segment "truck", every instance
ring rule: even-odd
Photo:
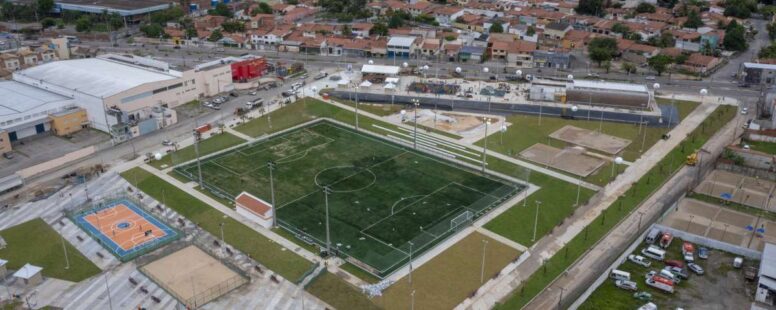
[[[697,164],[698,160],[698,153],[697,151],[690,154],[686,157],[686,164],[689,166],[694,166]]]
[[[650,277],[645,280],[646,284],[655,288],[669,293],[673,293],[674,291],[674,285],[672,281],[664,278],[657,275]]]
[[[682,253],[683,257],[686,262],[694,262],[694,248],[693,244],[688,242],[684,242],[682,248]]]
[[[659,244],[662,248],[668,248],[670,245],[673,239],[673,237],[671,233],[667,232],[665,232],[661,237]]]

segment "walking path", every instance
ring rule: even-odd
[[[545,260],[550,258],[565,245],[569,242],[602,212],[610,206],[637,181],[643,176],[694,130],[709,115],[714,111],[717,106],[716,102],[712,103],[707,102],[697,108],[682,122],[672,130],[670,138],[656,143],[638,160],[596,195],[601,199],[590,199],[597,203],[582,206],[574,212],[573,216],[557,229],[558,233],[545,236],[530,248],[532,256],[511,272],[500,276],[496,281],[491,281],[479,290],[484,293],[467,299],[456,308],[463,309],[469,308],[476,309],[490,309],[498,302],[509,296],[522,282],[539,269]]]
[[[247,141],[253,141],[257,140],[257,139],[237,131],[230,127],[226,127],[225,130],[227,132],[234,135]]]

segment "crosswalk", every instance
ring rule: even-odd
[[[47,305],[69,309],[186,309],[176,299],[138,270],[135,262],[122,263],[78,227],[64,215],[64,209],[87,202],[87,195],[93,199],[112,194],[130,187],[129,183],[115,173],[107,173],[86,184],[68,186],[47,199],[15,206],[0,213],[0,230],[20,224],[40,217],[101,269],[103,273],[78,283],[74,283],[55,279],[48,279],[34,289],[38,308]],[[204,306],[203,309],[256,309],[265,308],[282,309],[322,309],[330,307],[298,286],[279,277],[272,279],[272,272],[257,263],[245,254],[230,247],[228,253],[223,245],[218,244],[216,237],[197,228],[195,224],[146,195],[142,195],[142,205],[151,206],[151,214],[167,221],[171,225],[185,233],[185,240],[196,243],[250,275],[249,283],[222,297]]]

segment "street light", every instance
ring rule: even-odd
[[[482,71],[487,75],[488,71],[489,73],[489,68],[487,67],[483,67]],[[481,85],[482,79],[480,79],[479,82],[479,88],[480,94],[482,89]]]
[[[485,172],[485,168],[487,157],[487,151],[488,127],[491,123],[491,119],[489,118],[485,118],[485,129],[484,146],[482,154],[482,169],[483,175]]]
[[[414,108],[414,126],[413,141],[413,145],[416,150],[417,148],[417,111],[420,104],[419,100],[415,98],[416,99],[411,99],[412,104],[413,102]]]
[[[536,207],[535,220],[532,240],[530,241],[534,242],[536,237],[536,233],[538,222],[539,206],[540,206],[542,202],[538,200],[535,201]]]
[[[274,171],[276,165],[273,161],[269,161],[267,164],[270,174],[270,181],[271,197],[271,201],[273,212],[273,227],[277,227],[277,211],[275,199],[273,170]]]
[[[408,241],[409,247],[410,245],[409,258],[409,273],[408,277],[409,281],[409,284],[412,285],[412,268],[413,270],[412,261],[413,243],[414,242]]]
[[[500,128],[500,144],[503,145],[503,136],[504,134],[507,130],[507,126],[504,124],[502,124]]]
[[[616,165],[622,164],[623,160],[623,158],[618,156],[618,157],[615,158],[612,166],[612,170],[611,177],[615,176],[614,175],[614,172]]]
[[[324,186],[323,190],[325,198],[325,214],[326,220],[325,218],[326,230],[326,246],[327,256],[331,254],[331,245],[329,225],[329,214],[328,197],[331,192],[330,186],[326,185],[328,186]]]
[[[573,81],[574,77],[572,74],[569,74],[567,77],[567,78],[569,81]]]
[[[355,98],[356,100],[354,114],[355,112],[355,130],[358,131],[359,129],[358,109],[359,108],[358,91],[358,85],[354,85],[355,94]]]
[[[489,240],[482,240],[483,244],[482,256],[481,267],[481,285],[484,281],[484,276],[485,258],[486,253],[485,250]]]

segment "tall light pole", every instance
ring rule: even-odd
[[[61,239],[63,248],[66,265],[65,268],[66,270],[70,268],[69,260],[68,255],[67,249],[65,241],[64,236],[60,234]]]
[[[413,268],[412,263],[412,255],[414,242],[408,241],[409,247],[410,245],[409,258],[409,275],[408,273],[409,284],[412,285],[412,272]]]
[[[324,186],[323,190],[325,198],[325,214],[326,220],[325,218],[326,230],[326,244],[327,256],[332,254],[331,253],[331,242],[330,235],[329,214],[329,210],[328,197],[331,192],[330,186],[326,185],[328,186]]]
[[[105,272],[105,277],[104,275],[106,289],[108,297],[109,305],[109,309],[112,310],[113,310],[112,303],[111,292],[109,287],[108,272]]]
[[[618,156],[619,157],[615,157],[612,164],[612,169],[611,176],[609,177],[614,177],[614,171],[617,165],[621,164],[623,162],[623,158]]]
[[[194,131],[195,147],[195,152],[197,163],[198,177],[199,181],[199,185],[202,190],[205,190],[203,180],[201,167],[201,163],[199,153],[199,142],[201,138],[201,133],[195,129]]]
[[[354,85],[355,95],[355,101],[356,99],[354,114],[355,112],[355,130],[358,131],[359,129],[358,109],[359,107],[358,90],[358,86],[356,85]]]
[[[414,310],[415,296],[415,292],[417,292],[413,289],[410,295],[411,295],[411,310]]]
[[[533,236],[531,240],[533,242],[535,241],[537,228],[538,222],[539,206],[540,206],[542,202],[538,200],[535,201],[536,207],[535,220],[533,232]]]
[[[489,68],[487,67],[483,67],[482,70],[482,72],[486,74],[486,79],[487,77],[487,73],[489,72]],[[480,79],[479,84],[479,89],[480,95],[482,90],[481,82],[482,84],[482,79]]]
[[[418,122],[417,115],[417,111],[420,105],[420,104],[419,100],[415,98],[416,99],[411,99],[412,104],[413,102],[414,108],[414,126],[413,141],[413,145],[416,150],[417,148],[417,120]]]
[[[485,258],[486,252],[485,250],[488,243],[488,240],[483,240],[485,239],[482,240],[483,244],[482,256],[481,265],[481,285],[484,281],[484,276]]]
[[[503,145],[503,136],[504,134],[507,130],[507,126],[504,124],[502,124],[500,128],[500,145]]]
[[[482,155],[482,172],[485,173],[485,169],[487,157],[487,152],[488,132],[488,128],[491,122],[490,118],[485,118],[485,128],[484,145]]]
[[[222,244],[223,243],[225,242],[224,233],[224,222],[222,221],[219,225],[220,229],[221,237]]]
[[[273,161],[269,161],[267,164],[268,168],[270,172],[270,181],[271,197],[271,201],[273,212],[273,227],[277,228],[277,216],[278,218],[276,203],[275,201],[274,182],[273,172],[276,166],[276,165]],[[328,216],[327,219],[328,221]]]

